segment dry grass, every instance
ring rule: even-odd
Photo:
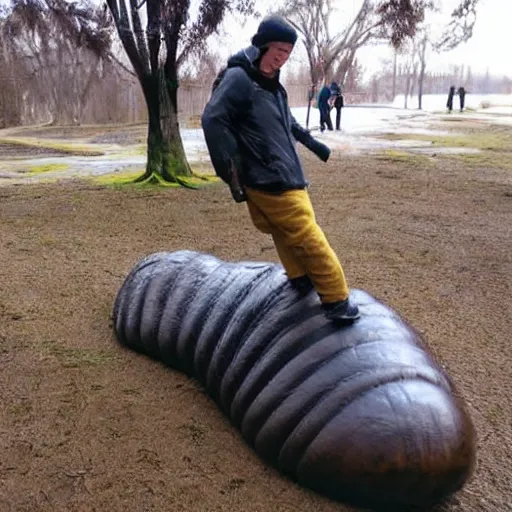
[[[159,510],[253,512],[347,512],[349,508],[300,488],[264,464],[193,381],[146,358],[120,347],[112,336],[110,316],[114,298],[126,274],[143,255],[162,250],[195,249],[229,261],[250,260],[278,261],[270,238],[252,228],[245,206],[233,203],[225,186],[221,183],[195,190],[157,187],[111,187],[75,180],[50,184],[0,187],[0,387],[3,396],[0,405],[0,510],[22,512]],[[342,261],[350,286],[362,288],[387,302],[419,330],[466,400],[478,432],[478,468],[469,485],[439,511],[449,512],[503,512],[510,506],[512,415],[510,334],[512,330],[512,304],[510,300],[512,188],[509,171],[490,159],[485,168],[455,158],[449,166],[443,158],[423,159],[393,153],[376,158],[335,155],[327,165],[303,152],[317,218]]]

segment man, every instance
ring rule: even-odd
[[[461,86],[458,90],[457,92],[459,96],[460,108],[460,112],[463,112],[465,104],[465,98],[466,92],[465,88]]]
[[[329,131],[332,131],[333,129],[330,113],[331,107],[330,103],[331,95],[331,91],[329,87],[325,83],[319,94],[317,101],[319,111],[320,115],[320,129],[323,134],[326,126]]]
[[[288,59],[297,38],[297,33],[284,19],[272,15],[261,22],[250,46],[229,59],[228,66],[215,81],[212,95],[202,115],[202,125],[211,159],[216,172],[230,187],[234,199],[238,202],[246,201],[252,221],[258,230],[272,235],[279,257],[293,286],[303,293],[308,293],[314,285],[319,295],[327,317],[335,322],[350,323],[359,317],[358,307],[349,300],[349,291],[341,264],[317,223],[307,190],[307,183],[295,146],[298,140],[325,162],[329,159],[330,149],[315,139],[294,120],[289,109],[286,92],[279,81],[279,71]]]
[[[331,96],[334,100],[333,104],[336,111],[336,130],[338,131],[340,130],[341,114],[341,110],[344,106],[344,100],[342,92],[340,86],[336,82],[332,82],[331,87]]]
[[[449,90],[449,92],[447,102],[447,108],[450,113],[452,112],[453,108],[453,101],[455,93],[455,86],[451,86]]]

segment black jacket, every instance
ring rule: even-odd
[[[301,142],[326,162],[331,152],[328,147],[313,138],[308,131],[301,127],[292,116],[288,105],[286,92],[280,83],[278,75],[275,79],[267,79],[258,71],[258,61],[261,52],[252,45],[229,59],[227,68],[219,76],[214,84],[212,95],[202,115],[202,126],[213,166],[218,176],[231,186],[234,177],[233,168],[237,171],[239,180],[242,185],[268,192],[281,192],[286,190],[306,188],[307,182],[296,149],[296,141]]]
[[[336,109],[343,108],[344,106],[344,99],[342,94],[341,93],[337,95],[334,102],[334,106]]]

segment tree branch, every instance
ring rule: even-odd
[[[118,0],[106,0],[114,19],[119,36],[129,59],[137,75],[141,80],[147,73],[147,72],[143,65],[141,58],[130,27],[127,9],[126,10],[125,0],[119,0],[120,6],[118,4]]]
[[[137,5],[137,0],[130,0],[130,6],[133,29],[135,36],[142,65],[147,73],[149,73],[149,62],[148,49],[146,43],[145,37],[143,31],[140,17]],[[119,0],[123,2],[126,0]]]
[[[137,76],[133,69],[130,69],[115,56],[115,55],[111,53],[108,55],[108,59],[116,64],[126,72],[132,76],[136,77]]]

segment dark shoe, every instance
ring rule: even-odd
[[[298,292],[301,297],[308,295],[314,288],[314,286],[308,275],[304,275],[299,277],[290,279],[290,283],[294,289]]]
[[[353,322],[359,318],[360,316],[359,310],[357,306],[349,301],[348,297],[347,299],[338,302],[332,303],[323,304],[324,309],[326,318],[336,323],[344,324],[348,324]]]

